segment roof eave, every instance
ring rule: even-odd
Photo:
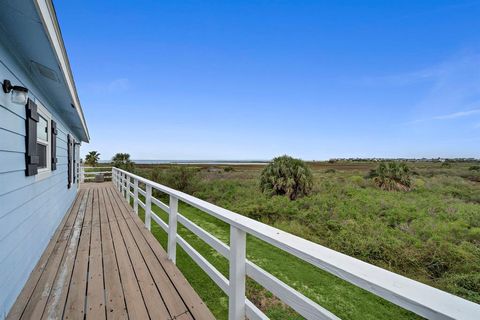
[[[34,0],[38,13],[41,19],[52,48],[55,54],[62,72],[62,73],[75,109],[80,119],[83,128],[84,134],[82,141],[89,142],[90,138],[83,111],[78,96],[69,61],[66,51],[61,33],[53,4],[51,0]]]

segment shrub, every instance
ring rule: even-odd
[[[414,180],[414,186],[418,188],[424,188],[425,186],[425,181],[422,179],[418,178]]]
[[[325,173],[335,173],[336,171],[336,169],[332,168],[328,168],[330,169],[325,170]]]
[[[480,166],[476,165],[469,167],[469,170],[472,171],[480,171]]]
[[[260,181],[260,189],[265,193],[271,195],[286,195],[290,200],[294,200],[299,197],[307,195],[311,192],[313,185],[313,180],[311,171],[303,161],[299,159],[295,159],[285,155],[280,157],[274,158],[272,162],[265,167],[261,174]]]
[[[357,175],[355,175],[350,177],[350,181],[354,184],[360,187],[365,188],[366,186],[367,185],[364,177]]]
[[[233,172],[234,170],[235,169],[231,166],[226,166],[228,167],[224,167],[224,171],[227,172]]]
[[[164,171],[162,175],[161,173],[158,178],[158,182],[166,185],[174,189],[191,194],[195,192],[197,188],[199,180],[198,175],[198,169],[189,167],[184,165],[178,165]]]
[[[371,171],[369,176],[371,177],[377,186],[384,190],[389,191],[410,191],[412,188],[411,175],[409,167],[405,163],[395,162],[389,162],[387,163],[381,163],[376,169]]]

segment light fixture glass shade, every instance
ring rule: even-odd
[[[11,99],[11,100],[13,103],[22,104],[26,104],[27,102],[28,96],[28,92],[21,90],[14,90],[16,89],[12,90]]]

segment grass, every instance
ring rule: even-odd
[[[480,186],[477,172],[468,169],[472,164],[453,164],[448,169],[437,164],[415,165],[415,189],[410,192],[388,192],[377,189],[364,177],[372,165],[367,163],[351,165],[317,163],[313,165],[315,188],[313,195],[292,202],[284,197],[266,197],[258,191],[258,177],[261,168],[235,166],[233,171],[215,171],[200,169],[201,183],[196,188],[195,195],[206,200],[368,262],[453,293],[476,302],[480,302]],[[413,314],[306,263],[249,235],[247,239],[247,254],[249,259],[340,317],[347,319],[397,319],[416,318]],[[177,265],[218,319],[227,319],[228,298],[179,246],[177,252]],[[247,280],[247,296],[272,319],[301,319],[301,317],[252,280]],[[182,214],[227,244],[229,240],[228,225],[188,205],[181,203],[179,209]],[[179,226],[179,234],[219,270],[228,278],[228,263],[223,257],[184,227]],[[165,249],[167,240],[165,232],[153,222],[151,230]],[[167,222],[166,214],[154,205],[152,210]],[[138,172],[148,178],[150,168],[142,168]]]

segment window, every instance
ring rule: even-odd
[[[51,170],[51,129],[51,116],[49,112],[37,101],[38,107],[37,111],[39,120],[37,124],[37,154],[39,158],[38,165],[38,172],[37,179],[40,179],[44,177],[49,175]]]

